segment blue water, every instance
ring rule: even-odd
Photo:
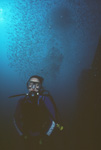
[[[65,123],[67,120],[66,114],[68,107],[70,110],[69,114],[73,113],[76,106],[76,97],[78,89],[78,81],[82,70],[90,68],[95,54],[98,42],[101,32],[101,21],[100,17],[101,9],[101,4],[100,0],[91,1],[83,0],[67,0],[45,0],[41,1],[33,0],[5,0],[0,2],[0,71],[0,82],[1,100],[0,98],[1,111],[2,115],[1,116],[4,123],[4,130],[9,130],[6,125],[12,130],[10,126],[15,107],[18,99],[9,100],[8,96],[27,92],[26,83],[30,76],[36,74],[44,77],[44,87],[49,90],[54,98],[57,105],[61,113],[61,116],[65,116]]]

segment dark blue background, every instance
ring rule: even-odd
[[[12,121],[13,115],[18,99],[19,98],[9,99],[8,100],[8,96],[27,92],[26,83],[30,76],[36,74],[44,77],[44,87],[49,90],[53,97],[56,103],[62,117],[64,125],[66,129],[69,141],[69,149],[76,149],[75,144],[76,137],[72,127],[74,123],[75,114],[77,111],[78,105],[77,96],[79,92],[78,85],[79,78],[82,71],[86,69],[90,69],[93,62],[99,40],[101,33],[101,1],[99,0],[60,0],[18,0],[4,0],[2,3],[0,0],[0,84],[0,90],[1,96],[0,100],[1,132],[1,140],[3,145],[8,144],[10,148],[12,142],[12,138],[16,138],[16,133],[14,129]]]

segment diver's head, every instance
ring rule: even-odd
[[[28,81],[27,83],[27,87],[30,93],[31,92],[39,92],[42,87],[42,83],[44,79],[42,77],[35,75],[33,76],[31,76]]]

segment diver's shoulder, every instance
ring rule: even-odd
[[[42,91],[41,95],[45,98],[52,99],[53,99],[53,98],[49,91],[47,90],[43,90],[45,91]]]

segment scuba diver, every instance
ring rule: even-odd
[[[30,77],[27,83],[27,88],[29,92],[28,94],[15,95],[18,96],[24,95],[26,96],[22,96],[17,105],[16,108],[14,115],[14,123],[15,127],[18,132],[20,136],[23,140],[25,144],[25,146],[24,150],[26,149],[30,150],[34,149],[36,150],[44,148],[43,149],[45,150],[45,146],[48,150],[50,149],[48,148],[53,149],[53,147],[56,149],[54,146],[55,145],[55,141],[52,140],[57,137],[55,135],[59,132],[63,130],[63,126],[60,125],[61,123],[58,111],[56,107],[56,105],[52,97],[46,89],[45,91],[42,85],[44,79],[41,77],[37,75],[35,75]],[[60,145],[57,149],[59,150],[60,146],[61,147]],[[12,96],[10,97],[14,97],[16,96]],[[59,145],[59,140],[58,143]],[[63,150],[63,145],[62,148]]]

